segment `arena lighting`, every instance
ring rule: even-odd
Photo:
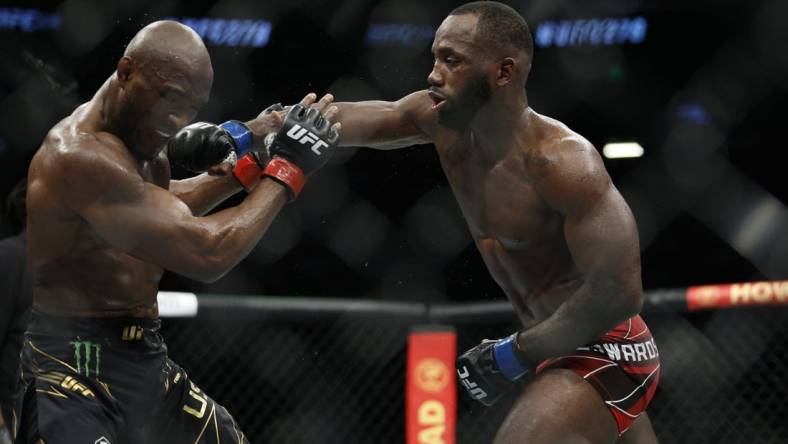
[[[33,9],[7,8],[0,8],[0,30],[19,30],[25,32],[32,32],[59,29],[62,23],[62,16],[58,13],[49,13]]]
[[[618,142],[614,143],[609,143],[604,146],[602,151],[604,156],[609,159],[628,158],[633,158],[642,157],[644,150],[642,146],[636,142]]]
[[[168,17],[165,19],[177,21],[191,28],[206,42],[216,46],[239,47],[264,47],[268,44],[273,24],[267,20],[208,18],[196,18],[186,17],[182,18]]]
[[[684,122],[699,124],[709,124],[712,120],[710,115],[704,106],[696,102],[686,102],[678,106],[675,112],[678,119]]]
[[[648,26],[647,19],[641,16],[635,17],[612,17],[551,21],[545,21],[538,24],[534,33],[534,40],[537,47],[545,48],[553,46],[558,47],[589,46],[610,46],[624,44],[641,44],[645,39]]]
[[[412,23],[388,23],[384,24],[372,24],[367,31],[366,42],[369,46],[385,46],[389,45],[420,46],[432,41],[435,34],[435,28],[431,26]]]

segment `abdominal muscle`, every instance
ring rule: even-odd
[[[34,270],[33,289],[34,305],[36,309],[49,314],[80,317],[114,317],[121,316],[154,318],[158,317],[157,297],[158,291],[158,282],[162,274],[161,268],[108,248],[103,251],[92,250],[92,255],[80,257],[66,257],[47,264],[40,265]]]

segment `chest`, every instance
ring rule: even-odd
[[[473,235],[477,240],[488,239],[495,239],[508,249],[522,249],[556,235],[561,232],[561,216],[547,205],[541,197],[535,184],[529,177],[526,164],[515,156],[505,158],[491,165],[480,162],[476,162],[472,154],[459,159],[445,153],[441,157],[442,166]]]

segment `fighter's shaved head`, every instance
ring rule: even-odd
[[[196,67],[210,67],[210,58],[208,52],[199,35],[190,28],[177,22],[165,20],[151,23],[138,32],[128,45],[123,55],[139,63],[156,62],[170,63],[180,61]]]

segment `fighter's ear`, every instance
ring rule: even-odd
[[[125,84],[129,79],[134,69],[134,64],[132,59],[127,56],[123,56],[117,63],[117,77],[121,84]]]
[[[502,60],[499,63],[498,75],[495,83],[499,86],[503,86],[507,84],[513,80],[515,73],[515,69],[516,63],[514,59],[510,57],[507,57]]]

